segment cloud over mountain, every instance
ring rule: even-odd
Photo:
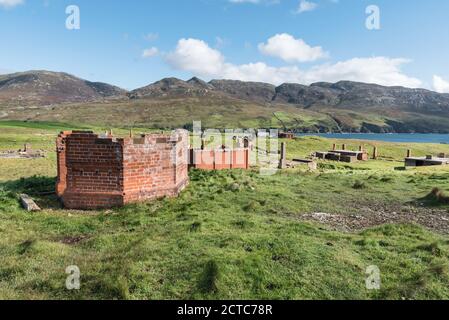
[[[445,80],[442,77],[435,75],[433,77],[433,84],[434,90],[440,93],[449,93],[449,82]]]
[[[327,57],[329,55],[320,47],[311,47],[301,39],[296,39],[288,34],[284,33],[282,34],[278,34],[268,39],[267,43],[261,43],[258,47],[261,52],[266,55],[280,58],[287,62],[306,62],[315,61],[319,59]]]
[[[265,82],[277,85],[287,82],[307,84],[320,81],[334,82],[344,80],[374,83],[389,86],[419,87],[422,83],[419,79],[408,76],[402,72],[401,67],[410,61],[406,59],[383,57],[355,58],[334,63],[319,64],[303,70],[296,65],[279,66],[271,66],[264,62],[252,62],[245,64],[235,64],[228,62],[223,54],[218,50],[211,47],[203,40],[190,38],[179,40],[176,48],[165,57],[166,62],[176,70],[188,71],[195,75],[207,78],[232,79],[247,81],[256,81]],[[305,48],[313,53],[296,52],[287,54],[287,50],[275,50],[275,45],[269,41],[262,48],[283,57],[287,60],[296,60],[308,58],[321,56],[323,51],[313,48],[286,34],[280,42],[293,40],[293,46],[298,46],[300,50]]]

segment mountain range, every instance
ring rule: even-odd
[[[29,111],[26,120],[33,120],[33,115],[37,115],[36,120],[52,119],[50,111],[64,111],[65,117],[79,109],[92,112],[106,105],[113,106],[117,112],[127,112],[130,107],[143,108],[160,108],[164,105],[173,108],[172,117],[177,115],[176,104],[180,108],[179,112],[184,118],[190,114],[184,110],[188,104],[191,116],[195,115],[196,106],[211,116],[222,118],[227,123],[226,114],[234,110],[235,126],[246,127],[245,123],[254,123],[253,119],[259,119],[259,124],[271,127],[280,127],[287,130],[304,131],[406,132],[449,132],[449,94],[442,94],[423,89],[413,89],[401,87],[387,87],[373,84],[345,81],[334,83],[323,82],[306,85],[287,83],[277,86],[265,83],[230,80],[214,80],[207,82],[195,77],[187,81],[174,78],[166,78],[144,87],[129,91],[104,83],[87,81],[68,74],[45,71],[31,71],[0,76],[0,119],[24,119],[24,109]],[[134,117],[133,123],[150,124],[143,118]],[[172,127],[167,120],[161,127]],[[152,109],[150,113],[157,114],[157,109]],[[260,116],[255,109],[260,109]]]

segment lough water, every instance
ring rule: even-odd
[[[449,144],[449,134],[351,134],[298,134],[298,136],[317,136],[334,139],[353,139],[362,140],[381,141],[390,142],[413,143],[430,143],[445,144]]]

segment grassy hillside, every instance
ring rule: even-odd
[[[18,149],[26,142],[49,152],[47,158],[36,160],[0,160],[0,257],[0,298],[51,299],[247,299],[449,299],[449,200],[449,168],[399,170],[406,148],[412,148],[417,155],[447,151],[443,145],[402,145],[364,141],[366,147],[377,143],[382,156],[381,160],[351,165],[322,161],[317,172],[309,172],[304,169],[292,169],[267,177],[259,175],[257,171],[191,172],[191,185],[177,199],[165,199],[112,210],[85,212],[62,210],[54,196],[45,195],[54,188],[55,174],[54,138],[58,131],[71,125],[2,122],[0,126],[0,150]],[[315,150],[328,150],[334,141],[320,138],[308,137],[288,142],[289,157],[302,157]],[[65,267],[76,264],[81,270],[81,290],[72,292],[65,289]],[[34,214],[26,213],[20,207],[16,195],[24,191],[35,197],[44,210]],[[366,267],[376,265],[381,269],[382,290],[370,291],[365,288]],[[435,187],[443,192],[438,197],[429,195]],[[349,142],[350,147],[356,148],[361,142]]]
[[[316,126],[331,127],[336,127],[334,121],[328,116],[317,112],[309,111],[286,105],[280,105],[275,107],[239,100],[222,98],[218,99],[201,97],[203,98],[194,98],[150,100],[135,100],[128,102],[67,105],[33,108],[12,108],[0,107],[0,117],[4,113],[2,119],[7,120],[18,120],[64,122],[95,125],[102,125],[118,127],[176,128],[192,126],[193,121],[202,121],[204,126],[210,128],[268,128],[272,127],[281,128],[285,126],[291,128],[301,126],[310,127],[312,131],[317,131]]]
[[[186,97],[177,99],[148,99],[114,102],[74,104],[68,104],[34,107],[12,107],[0,104],[0,120],[8,120],[66,122],[75,123],[81,126],[85,125],[115,127],[140,127],[166,129],[170,129],[182,127],[188,128],[192,126],[193,121],[202,121],[204,127],[221,129],[232,128],[276,128],[306,132],[426,132],[449,132],[449,119],[445,117],[419,114],[401,111],[390,111],[380,108],[348,110],[337,108],[332,109],[315,107],[309,109],[287,104],[266,104],[230,98],[200,97]]]

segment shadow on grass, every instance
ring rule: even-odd
[[[5,182],[0,184],[0,191],[3,191],[4,195],[11,198],[17,198],[21,194],[26,194],[32,197],[38,204],[42,208],[48,208],[57,209],[61,208],[61,206],[55,192],[56,178],[45,177],[39,176],[34,176],[27,178],[22,178],[18,180]]]

